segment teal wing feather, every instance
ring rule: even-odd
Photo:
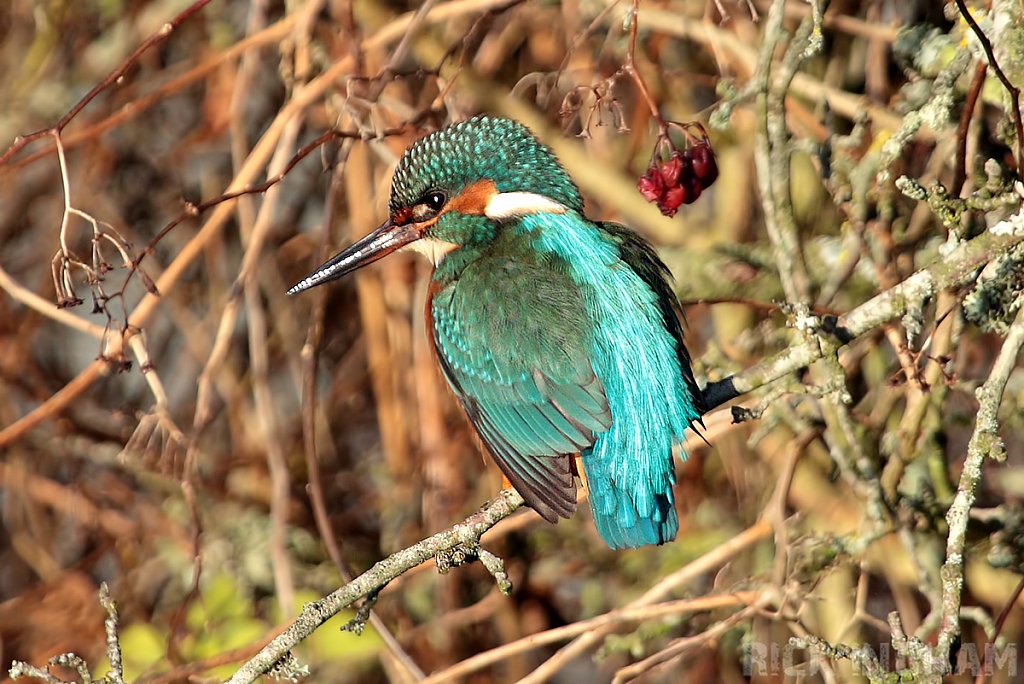
[[[551,522],[572,515],[577,501],[571,456],[589,447],[612,425],[609,404],[588,355],[586,315],[578,288],[556,259],[527,254],[476,259],[453,279],[445,280],[443,269],[436,278],[429,307],[434,344],[442,369],[480,438],[508,479],[530,506]]]

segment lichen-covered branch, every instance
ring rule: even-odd
[[[1024,241],[1024,209],[973,239],[962,243],[943,259],[917,272],[898,285],[881,293],[847,313],[835,319],[826,326],[842,343],[847,343],[906,312],[911,304],[921,302],[941,290],[962,285],[972,279],[976,270]],[[703,392],[704,405],[710,410],[812,363],[822,356],[821,347],[802,341],[750,368],[708,385]]]
[[[808,302],[809,279],[801,250],[792,209],[790,178],[790,158],[791,152],[785,114],[785,96],[809,43],[813,22],[810,16],[805,19],[794,36],[779,69],[781,77],[774,80],[772,65],[776,47],[788,36],[783,25],[786,0],[775,0],[769,11],[758,63],[752,82],[756,90],[756,113],[759,129],[754,145],[754,157],[766,229],[773,245],[780,278],[788,301],[793,302]]]
[[[961,595],[964,576],[964,548],[968,522],[983,464],[987,457],[1001,462],[1005,457],[1004,445],[998,433],[997,415],[1009,377],[1016,364],[1016,359],[1024,343],[1024,309],[1021,309],[1011,327],[987,380],[976,392],[979,405],[974,431],[971,438],[956,494],[945,518],[949,527],[945,561],[941,570],[942,587],[941,624],[936,649],[939,659],[950,652],[951,645],[960,632]]]
[[[284,632],[273,640],[255,656],[240,667],[227,684],[249,684],[275,666],[278,661],[287,657],[291,650],[331,617],[361,598],[375,593],[405,572],[433,558],[457,548],[478,544],[481,536],[499,521],[515,512],[525,501],[514,489],[507,489],[476,513],[457,525],[387,557],[353,580],[322,599],[305,605],[301,613]]]
[[[107,615],[104,625],[107,646],[106,653],[109,664],[109,670],[105,676],[94,680],[88,664],[84,659],[73,653],[58,654],[49,659],[46,666],[41,668],[17,660],[13,661],[8,673],[11,680],[26,677],[42,679],[48,684],[67,684],[65,681],[50,672],[50,667],[62,667],[75,670],[83,684],[125,684],[120,640],[118,632],[119,616],[116,605],[111,596],[107,585],[104,581],[99,588],[99,600]]]

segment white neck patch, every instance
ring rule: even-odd
[[[485,209],[485,214],[488,218],[497,219],[505,219],[545,212],[562,214],[569,211],[564,205],[550,198],[538,194],[526,192],[510,192],[497,194],[491,197]]]
[[[446,255],[458,248],[458,245],[434,238],[427,237],[409,243],[407,247],[426,256],[435,267],[439,265]]]

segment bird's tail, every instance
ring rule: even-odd
[[[671,455],[654,458],[634,459],[611,446],[610,434],[605,433],[593,447],[584,451],[581,456],[595,526],[602,539],[613,549],[634,548],[650,544],[662,544],[674,540],[679,526],[672,487],[675,477]]]

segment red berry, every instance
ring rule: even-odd
[[[684,203],[689,204],[693,203],[699,198],[704,187],[702,179],[698,178],[695,174],[689,174],[681,179],[681,186],[686,190]]]
[[[708,187],[717,179],[718,171],[714,153],[711,147],[706,141],[693,146],[692,151],[693,164],[692,164],[694,172],[701,181],[704,188]]]
[[[638,179],[637,187],[642,196],[649,202],[657,202],[661,196],[664,189],[664,184],[661,176],[655,169],[651,168],[645,175]]]
[[[684,167],[683,157],[675,150],[668,162],[661,163],[659,167],[660,174],[664,182],[665,186],[670,188],[678,185],[680,175]]]
[[[659,210],[666,216],[671,217],[675,215],[679,207],[685,202],[686,196],[686,191],[680,184],[668,189],[667,189],[658,204]]]

